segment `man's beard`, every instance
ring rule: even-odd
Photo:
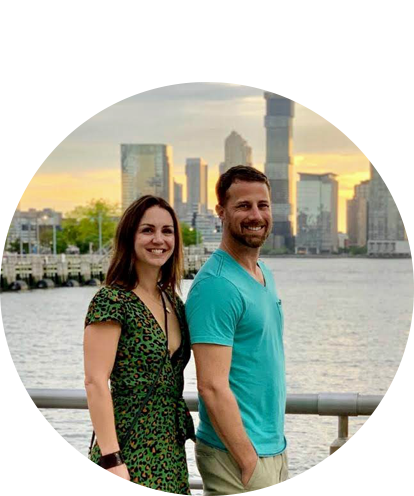
[[[253,248],[260,248],[264,244],[270,233],[270,229],[267,228],[266,232],[262,236],[257,235],[253,235],[249,234],[244,236],[244,235],[239,233],[234,230],[230,223],[229,228],[229,232],[232,237],[241,244],[246,247]]]

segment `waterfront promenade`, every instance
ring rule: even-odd
[[[401,495],[408,496],[414,494],[414,484],[405,486],[365,484],[358,484],[357,444],[349,435],[349,416],[414,416],[414,395],[398,396],[325,393],[323,394],[296,394],[288,396],[286,410],[287,414],[329,416],[338,417],[338,432],[329,449],[329,481],[324,481],[303,483],[292,481],[288,482],[285,493],[328,494],[332,496],[381,495]],[[40,408],[87,409],[86,396],[84,390],[53,390],[0,388],[0,408]],[[9,484],[72,485],[72,474],[57,476],[53,474],[3,473],[0,456],[0,496],[4,496],[4,488],[1,483]],[[191,411],[198,411],[197,394],[187,392],[185,399]],[[193,477],[190,481],[191,490],[203,488],[201,479]],[[1,448],[1,435],[0,437],[0,454]]]
[[[104,280],[110,261],[110,252],[106,254],[67,255],[69,254],[49,255],[35,254],[31,255],[9,254],[4,255],[2,260],[0,286],[1,290],[19,290],[31,288],[47,288],[57,286],[70,286],[89,285],[94,286],[98,285]],[[209,255],[204,253],[204,249],[200,246],[191,246],[184,249],[184,274],[186,278],[190,278],[198,271]]]

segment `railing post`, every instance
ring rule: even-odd
[[[0,436],[0,474],[4,473],[3,472],[3,452],[1,444],[1,433]],[[0,496],[4,496],[4,483],[3,485],[0,481]]]
[[[330,455],[330,496],[355,496],[357,488],[357,445],[352,439],[348,437],[348,417],[338,417],[338,438],[331,444]]]

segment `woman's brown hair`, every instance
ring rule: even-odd
[[[152,207],[157,206],[169,212],[173,220],[174,229],[175,245],[173,253],[166,263],[162,266],[161,273],[160,285],[163,290],[170,289],[174,297],[182,279],[183,269],[182,237],[177,217],[173,209],[164,199],[150,195],[146,195],[133,202],[125,211],[118,225],[115,237],[112,257],[106,277],[105,284],[109,286],[118,285],[129,291],[135,288],[139,281],[135,266],[136,258],[134,246],[135,242],[135,235],[142,218],[147,210]]]

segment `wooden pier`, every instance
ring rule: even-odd
[[[103,282],[109,266],[110,258],[110,253],[103,255],[96,254],[78,255],[61,254],[57,255],[31,255],[5,254],[2,261],[0,286],[2,290],[19,290],[29,288],[45,288],[59,286],[97,285]],[[195,275],[209,256],[201,246],[197,247],[190,246],[184,249],[184,277],[191,278]]]

